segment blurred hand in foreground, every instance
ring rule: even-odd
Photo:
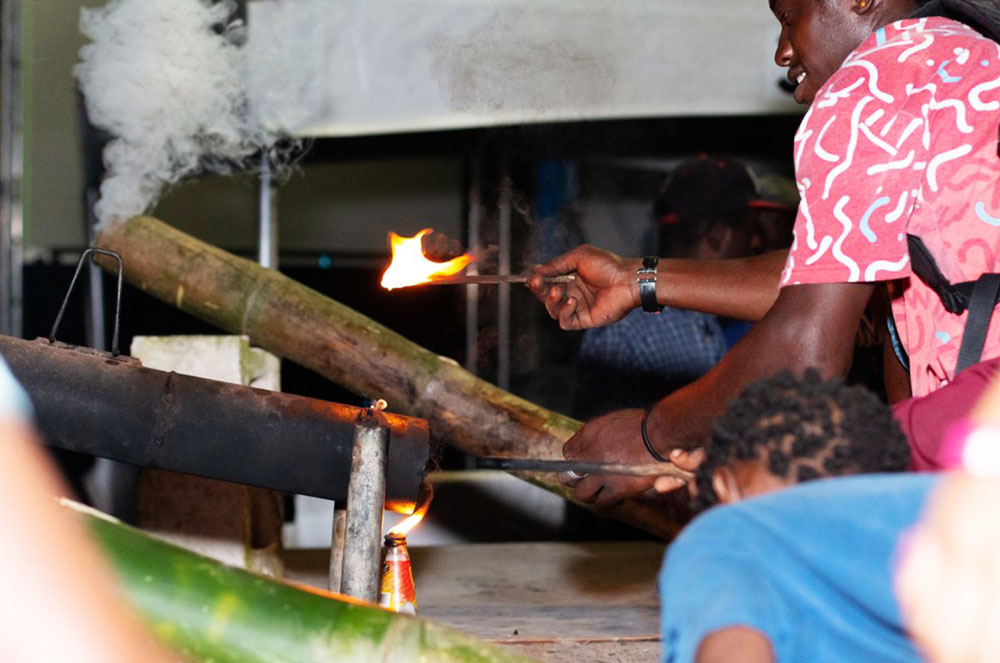
[[[118,580],[85,529],[56,502],[55,496],[68,494],[68,489],[45,453],[29,420],[30,406],[24,393],[0,358],[0,532],[4,532],[4,543],[0,548],[0,640],[0,660],[22,663],[49,663],[53,661],[72,661],[76,663],[166,663],[177,659],[160,648],[153,635],[119,591]]]
[[[963,475],[946,477],[935,492],[920,523],[903,543],[895,585],[905,620],[915,639],[933,662],[987,663],[1000,661],[1000,523],[992,507],[1000,501],[1000,478],[979,478]]]

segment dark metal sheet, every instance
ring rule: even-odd
[[[32,399],[39,427],[48,445],[147,467],[158,468],[335,500],[346,501],[355,420],[366,410],[351,406],[145,368],[134,359],[38,340],[32,342],[0,335],[0,352]],[[383,413],[390,430],[387,500],[415,503],[429,454],[429,433],[427,420]]]

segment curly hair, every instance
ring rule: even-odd
[[[735,462],[757,460],[764,461],[769,472],[777,477],[802,482],[818,478],[851,474],[902,471],[907,468],[910,456],[909,446],[890,409],[871,392],[860,386],[847,386],[840,379],[823,380],[816,369],[807,369],[800,379],[788,371],[750,384],[739,397],[730,402],[727,411],[715,420],[709,443],[705,446],[706,458],[696,471],[698,497],[695,502],[695,508],[708,508],[719,501],[711,482],[716,469]]]

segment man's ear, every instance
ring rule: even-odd
[[[737,502],[741,499],[740,492],[736,482],[734,472],[727,466],[720,466],[715,469],[712,478],[712,486],[720,503],[727,504]]]
[[[874,6],[882,0],[851,0],[852,4],[852,11],[859,15],[864,15],[873,10]]]

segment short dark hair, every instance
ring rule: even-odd
[[[909,445],[889,407],[861,385],[847,386],[839,379],[824,380],[816,369],[807,369],[800,378],[789,371],[750,384],[739,397],[730,402],[727,411],[715,420],[710,441],[705,447],[706,458],[696,471],[698,497],[695,502],[696,508],[708,508],[719,501],[712,485],[713,474],[718,467],[739,461],[763,459],[769,472],[776,476],[801,482],[823,477],[851,474],[902,471],[908,468],[910,456]]]

